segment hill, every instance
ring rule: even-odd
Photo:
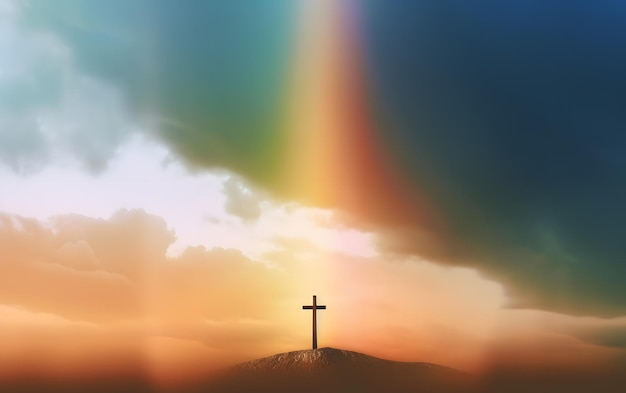
[[[228,370],[211,384],[211,388],[203,391],[219,393],[271,392],[275,393],[290,392],[307,393],[311,392],[344,393],[357,392],[361,393],[388,392],[402,393],[407,392],[466,392],[471,390],[471,378],[462,372],[446,367],[428,363],[400,362],[382,359],[355,352],[332,348],[322,348],[313,350],[306,350],[283,353],[239,364]]]

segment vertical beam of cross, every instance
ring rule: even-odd
[[[313,331],[312,342],[312,349],[317,349],[317,332],[316,311],[318,310],[322,310],[326,309],[326,305],[317,305],[316,301],[316,297],[317,296],[313,295],[313,305],[311,306],[302,306],[303,309],[307,310],[311,310],[313,311],[312,324]]]

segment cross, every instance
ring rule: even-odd
[[[316,316],[316,312],[318,309],[321,310],[326,309],[326,305],[317,305],[316,301],[316,297],[317,296],[313,295],[313,305],[311,306],[302,306],[303,309],[308,310],[313,310],[313,320],[312,324],[313,328],[312,345],[313,349],[317,349],[317,329]]]

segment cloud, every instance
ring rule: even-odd
[[[260,263],[251,261],[239,251],[216,248],[209,251],[203,247],[189,247],[178,257],[173,260],[166,258],[166,249],[176,238],[163,219],[139,210],[120,210],[108,219],[96,219],[75,215],[57,216],[50,220],[49,228],[35,220],[3,214],[0,218],[0,231],[3,247],[0,253],[4,273],[1,278],[0,301],[86,320],[122,320],[142,317],[146,313],[154,313],[169,318],[199,318],[204,315],[219,319],[238,316],[244,309],[249,308],[244,314],[251,318],[259,318],[271,314],[272,301],[282,294],[285,285],[278,282],[279,275]],[[224,301],[215,302],[216,296]]]
[[[164,266],[160,276],[156,280],[154,290],[149,292],[154,311],[165,316],[184,319],[204,316],[213,319],[233,318],[241,315],[254,319],[266,318],[273,314],[272,307],[273,301],[285,291],[289,284],[280,279],[280,274],[269,269],[261,263],[252,261],[236,250],[218,249],[207,250],[203,247],[188,247],[175,263]]]
[[[626,98],[622,74],[626,59],[616,48],[623,47],[623,10],[616,2],[597,7],[574,2],[564,10],[537,0],[523,5],[495,2],[474,7],[425,1],[397,6],[367,1],[360,3],[363,50],[371,98],[364,110],[376,126],[373,140],[385,154],[360,167],[359,178],[376,180],[342,183],[340,188],[360,198],[340,200],[340,207],[357,216],[364,227],[387,230],[392,241],[382,244],[391,251],[416,255],[446,264],[473,267],[506,285],[512,307],[542,308],[580,315],[618,316],[626,313],[622,240],[626,175],[623,104]],[[23,25],[52,34],[70,50],[80,72],[115,89],[136,119],[144,121],[193,168],[226,167],[279,194],[283,161],[280,132],[282,100],[290,56],[294,2],[281,1],[252,5],[241,2],[199,3],[180,8],[168,2],[110,2],[95,6],[58,1],[52,5],[41,1],[23,10]],[[11,127],[21,133],[4,134],[5,160],[20,168],[23,161],[43,157],[44,135],[35,127],[29,105]],[[63,78],[41,78],[36,90],[42,106],[60,99],[62,88],[51,83]],[[385,176],[374,176],[372,169],[392,168],[405,187],[390,188]],[[36,68],[56,61],[33,61],[26,67],[35,78],[46,73]],[[27,83],[17,77],[8,91],[30,91]],[[295,193],[287,197],[314,200]]]
[[[563,316],[552,316],[549,315],[542,318],[549,327],[556,330],[560,330],[569,331],[573,335],[584,341],[595,345],[620,349],[626,349],[626,318],[622,317],[609,319],[591,318],[567,318]]]
[[[513,307],[539,308],[583,315],[623,316],[625,289],[618,278],[626,273],[621,259],[625,249],[619,235],[626,217],[620,205],[625,195],[626,164],[622,159],[626,146],[622,132],[626,119],[620,107],[626,100],[626,88],[619,72],[626,64],[626,56],[614,49],[625,43],[614,31],[621,31],[625,21],[617,3],[606,3],[592,12],[584,3],[571,3],[563,19],[553,5],[535,1],[519,5],[494,2],[480,6],[446,5],[428,1],[397,7],[369,2],[364,8],[364,29],[374,97],[380,97],[376,111],[386,126],[383,132],[395,159],[407,175],[416,194],[426,194],[444,225],[434,228],[408,221],[401,231],[390,231],[387,246],[396,246],[395,251],[418,254],[445,263],[472,266],[506,285]]]
[[[226,211],[240,218],[245,221],[253,221],[259,218],[261,214],[261,206],[262,198],[249,189],[244,186],[242,182],[231,176],[223,183],[223,191],[226,196]]]
[[[3,268],[0,288],[0,303],[13,304],[74,319],[99,322],[117,322],[147,317],[175,321],[221,320],[243,318],[260,320],[272,315],[274,301],[284,295],[289,285],[283,274],[245,256],[239,250],[218,248],[190,247],[173,259],[166,256],[167,249],[176,238],[163,219],[140,210],[128,210],[122,209],[107,219],[98,219],[77,215],[56,216],[45,222],[4,213],[0,215],[0,262]]]
[[[274,241],[274,245],[277,246],[280,251],[287,252],[294,255],[305,254],[317,251],[318,253],[320,250],[320,248],[308,239],[300,237],[277,237]]]
[[[139,209],[133,210],[122,209],[113,214],[109,219],[98,219],[77,215],[64,215],[53,217],[51,221],[57,231],[56,237],[64,246],[78,242],[84,242],[88,244],[99,261],[104,270],[123,275],[129,279],[137,282],[143,279],[146,271],[164,264],[166,250],[175,240],[175,234],[168,227],[164,219]]]
[[[128,373],[141,378],[140,368],[149,367],[160,380],[191,375],[247,358],[252,353],[259,355],[277,349],[276,337],[283,336],[286,327],[276,324],[276,300],[284,297],[290,285],[284,274],[249,259],[237,250],[189,247],[177,258],[168,258],[165,251],[176,238],[163,219],[140,210],[120,210],[105,220],[76,215],[56,216],[45,222],[4,213],[0,214],[0,264],[3,273],[0,277],[0,322],[4,327],[0,339],[5,350],[0,356],[0,364],[13,364],[1,373],[0,378],[11,378],[21,375],[44,377],[63,375],[74,377],[84,374]],[[48,359],[62,359],[62,365],[46,367]],[[115,362],[121,367],[108,367]],[[15,344],[28,341],[28,345]]]
[[[71,48],[53,34],[46,32],[35,32],[24,28],[20,22],[25,10],[16,2],[8,2],[3,6],[11,12],[1,13],[0,44],[0,143],[0,161],[19,173],[30,173],[40,170],[51,161],[64,163],[75,159],[89,170],[95,172],[102,171],[118,146],[133,132],[132,123],[123,104],[123,98],[115,88],[80,71],[76,64]]]
[[[225,166],[238,172],[263,176],[267,174],[266,168],[276,166],[277,153],[272,143],[279,120],[283,76],[287,68],[286,50],[290,42],[290,21],[294,7],[293,3],[281,0],[262,5],[252,5],[239,2],[189,4],[185,7],[175,7],[167,1],[140,1],[132,4],[116,1],[94,7],[71,1],[60,1],[52,7],[44,3],[32,4],[22,12],[24,24],[39,31],[52,32],[71,47],[81,71],[100,80],[105,80],[122,90],[129,107],[157,133],[193,167]],[[241,161],[241,153],[249,158]]]
[[[70,229],[57,227],[57,231],[34,220],[3,214],[0,217],[0,237],[3,246],[0,255],[4,273],[1,278],[0,301],[6,304],[15,304],[36,310],[50,312],[76,319],[101,321],[135,316],[141,309],[137,289],[132,283],[133,275],[127,275],[128,269],[115,269],[115,257],[111,258],[102,250],[84,243],[85,237],[78,242],[82,248],[82,259],[80,254],[67,255],[77,243],[71,239]],[[132,247],[127,247],[123,252],[132,257]],[[80,222],[74,228],[82,227]]]
[[[85,240],[80,240],[73,242],[69,242],[60,247],[54,257],[55,261],[65,266],[79,270],[92,270],[97,268],[100,264],[91,246]]]

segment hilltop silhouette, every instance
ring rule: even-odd
[[[271,393],[293,392],[306,393],[310,392],[341,393],[358,392],[362,393],[377,392],[439,392],[446,393],[470,391],[472,380],[470,376],[455,369],[428,363],[400,362],[382,359],[356,352],[326,347],[318,349],[295,351],[271,356],[239,364],[228,370],[212,383],[207,391],[216,393],[245,392]]]

